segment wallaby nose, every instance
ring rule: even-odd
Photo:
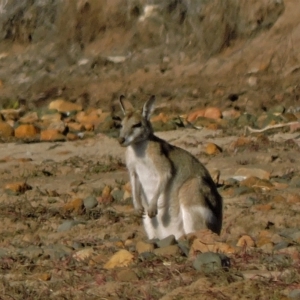
[[[119,136],[118,141],[120,144],[121,145],[123,145],[124,141],[125,143],[125,138],[124,137],[120,137]]]

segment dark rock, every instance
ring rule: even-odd
[[[204,253],[198,254],[196,258],[193,263],[194,268],[198,271],[203,271],[201,272],[209,273],[219,269],[223,267],[224,264],[229,264],[227,263],[223,263],[222,265],[222,260],[224,260],[224,257],[221,257],[221,255],[217,253],[209,252]]]
[[[156,242],[157,247],[160,248],[166,247],[172,245],[176,244],[176,240],[174,235],[171,235],[167,237]]]
[[[98,205],[98,201],[97,201],[96,197],[92,196],[89,196],[83,200],[83,203],[86,210],[92,209],[93,208],[97,206]]]

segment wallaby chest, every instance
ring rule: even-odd
[[[154,195],[154,192],[159,182],[159,171],[150,156],[142,155],[138,155],[141,153],[137,153],[130,147],[128,147],[126,155],[126,163],[129,170],[131,174],[135,173],[138,179],[142,186],[143,190],[146,195],[148,200],[150,200],[151,196]]]

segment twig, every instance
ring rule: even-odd
[[[268,130],[271,129],[279,128],[287,126],[300,124],[300,122],[298,121],[293,121],[295,122],[291,122],[283,124],[270,125],[265,127],[266,128],[258,129],[252,128],[248,126],[247,125],[245,129],[248,129],[250,133],[260,133]]]

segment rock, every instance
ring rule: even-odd
[[[285,107],[282,105],[278,105],[276,106],[275,106],[269,109],[268,112],[268,113],[272,114],[277,115],[283,114],[285,111]]]
[[[65,141],[66,139],[66,137],[57,130],[55,129],[45,129],[47,130],[42,130],[40,136],[40,140],[43,141]]]
[[[195,111],[188,114],[187,119],[188,122],[193,122],[197,120],[197,118],[202,117],[204,117],[205,111],[205,109],[199,109]]]
[[[222,149],[220,147],[213,143],[208,143],[206,146],[206,153],[210,155],[214,155],[218,154],[222,152]]]
[[[57,231],[58,232],[62,232],[70,230],[71,228],[79,224],[80,224],[80,222],[73,220],[67,220],[62,223],[62,224],[58,226]]]
[[[49,281],[51,278],[52,277],[50,273],[45,272],[43,273],[39,273],[34,275],[33,278],[37,280],[44,281]]]
[[[112,269],[118,267],[126,267],[130,265],[133,261],[134,256],[128,251],[124,249],[120,250],[111,257],[108,262],[104,265],[104,269]]]
[[[139,255],[139,260],[142,261],[150,261],[154,259],[155,259],[156,256],[155,255],[153,252],[144,252]]]
[[[236,246],[244,248],[253,247],[255,247],[255,243],[253,239],[248,235],[244,235],[240,237],[236,245]]]
[[[50,130],[57,130],[58,132],[63,134],[66,130],[66,126],[65,122],[60,120],[60,121],[53,122],[49,125],[47,129]]]
[[[250,76],[247,80],[248,85],[251,87],[255,87],[257,84],[257,77],[253,76]]]
[[[84,130],[85,128],[83,127],[85,126],[79,123],[73,122],[68,122],[67,125],[70,131],[79,132]]]
[[[288,296],[290,299],[300,299],[300,289],[295,289],[291,291]]]
[[[240,127],[249,126],[253,126],[256,120],[256,116],[255,118],[254,116],[247,113],[242,114],[238,119],[237,122],[237,126]]]
[[[240,168],[235,172],[235,176],[255,177],[257,177],[261,179],[264,179],[269,180],[270,178],[270,172],[266,171],[262,169],[254,168]]]
[[[139,255],[140,254],[146,252],[152,252],[154,249],[154,245],[150,243],[147,243],[142,241],[138,241],[136,244],[135,248]]]
[[[17,182],[13,183],[9,183],[4,186],[4,189],[12,192],[17,194],[19,193],[23,193],[27,191],[32,189],[32,187],[25,182]]]
[[[66,203],[63,207],[64,210],[67,211],[73,212],[74,211],[76,213],[81,213],[83,208],[83,200],[79,198],[75,199],[70,202]]]
[[[300,176],[295,176],[291,179],[290,184],[290,186],[295,188],[299,188],[300,186]]]
[[[97,206],[98,205],[98,201],[97,201],[96,197],[93,196],[89,196],[87,197],[83,200],[83,204],[86,210],[88,210],[93,208]]]
[[[14,129],[7,123],[0,120],[0,137],[4,137],[5,138],[10,137],[14,135]]]
[[[19,119],[19,123],[24,124],[32,124],[38,121],[39,118],[37,112],[28,112],[28,113],[24,115],[24,116]]]
[[[274,186],[270,181],[261,179],[257,177],[253,176],[250,176],[240,182],[240,186],[243,186],[255,188],[259,188],[265,191],[274,188]]]
[[[6,121],[10,120],[14,120],[15,121],[19,119],[25,112],[26,110],[25,106],[21,106],[20,108],[16,109],[4,109],[0,110],[0,115],[3,116]]]
[[[241,113],[239,110],[233,109],[229,109],[231,110],[226,110],[222,112],[222,117],[225,119],[235,119],[240,117]]]
[[[102,193],[101,197],[98,198],[98,202],[102,204],[108,204],[112,202],[113,200],[113,198],[111,194],[111,187],[109,186],[105,186],[102,192]]]
[[[23,124],[19,126],[15,129],[15,137],[20,138],[29,138],[36,137],[39,133],[39,129],[33,125],[31,124]]]
[[[169,117],[165,114],[161,112],[160,114],[159,112],[159,115],[151,117],[150,121],[152,122],[150,123],[160,122],[167,123],[169,121]]]
[[[220,255],[217,253],[209,252],[204,253],[198,254],[196,258],[193,263],[193,267],[198,271],[204,272],[205,273],[209,273],[219,269],[222,268],[222,263]]]
[[[117,277],[119,281],[124,282],[128,282],[135,281],[139,280],[139,279],[135,272],[129,269],[124,269],[126,270],[122,270],[118,272]]]
[[[30,260],[34,260],[43,255],[44,253],[43,249],[40,247],[32,245],[29,246],[23,249],[19,250],[19,254],[20,254],[30,259]]]
[[[81,111],[82,109],[82,105],[70,102],[63,99],[56,99],[49,103],[49,104],[48,108],[52,110],[53,109],[58,111],[59,112],[66,112],[64,113],[75,111]]]
[[[179,240],[178,242],[178,246],[183,254],[187,257],[189,256],[190,248],[189,242],[184,240]]]
[[[61,121],[62,117],[63,116],[59,113],[53,113],[49,114],[46,114],[42,115],[40,119],[41,119],[46,126],[50,126],[48,125],[51,124],[51,123]]]
[[[61,260],[61,259],[66,257],[66,256],[70,257],[73,251],[71,248],[61,244],[52,244],[42,247],[44,254],[43,256],[48,257],[52,260]]]
[[[121,202],[122,202],[124,195],[124,191],[117,188],[116,188],[112,190],[111,195],[115,201],[120,203]]]
[[[67,140],[70,141],[75,141],[79,139],[78,135],[74,134],[75,133],[68,132],[66,136]]]
[[[168,246],[161,248],[154,249],[153,253],[158,256],[174,256],[179,254],[180,250],[178,246],[176,245],[171,245],[169,246]]]
[[[204,116],[204,117],[212,119],[220,119],[222,117],[222,113],[220,109],[216,107],[208,107],[205,109]]]
[[[174,235],[171,235],[167,237],[156,242],[157,247],[161,248],[169,246],[176,244],[176,240]]]
[[[86,248],[82,249],[74,253],[72,256],[75,260],[79,261],[83,261],[90,258],[94,252],[93,248]]]

